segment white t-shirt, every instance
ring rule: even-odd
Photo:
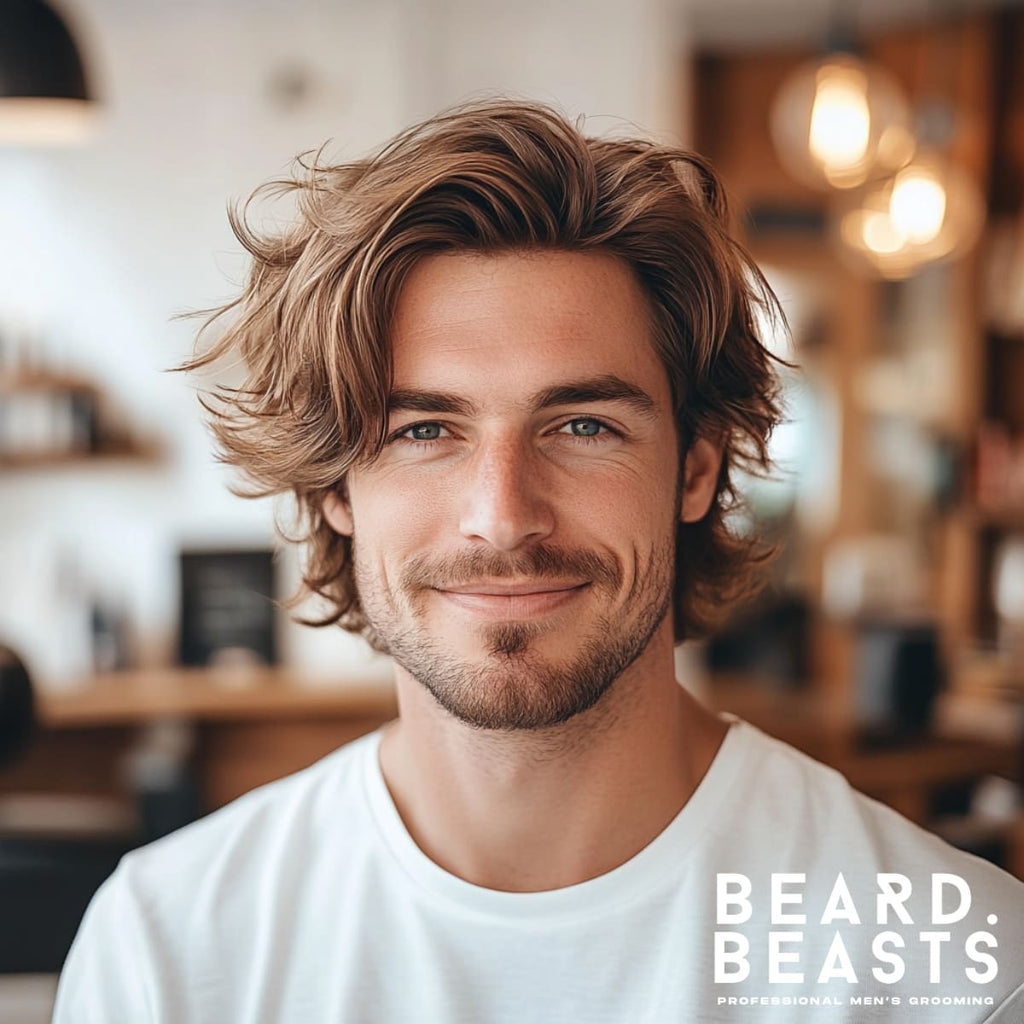
[[[378,763],[379,731],[350,744],[296,775],[269,784],[163,840],[126,856],[91,904],[61,977],[55,1024],[256,1024],[538,1024],[752,1022],[759,1024],[982,1021],[1021,1024],[1024,1016],[1024,886],[985,862],[954,850],[885,807],[854,792],[840,775],[742,722],[734,722],[701,785],[667,828],[632,859],[600,877],[560,890],[514,894],[476,887],[444,871],[422,853],[408,834],[387,791]],[[957,874],[970,886],[972,908],[961,922],[932,924],[931,874]],[[878,873],[905,875],[913,893],[900,908],[914,923],[902,924],[889,904],[887,924],[877,924]],[[718,912],[744,915],[739,896],[717,905],[718,874],[725,894],[742,894],[749,879],[751,918],[741,923],[717,923]],[[804,913],[805,923],[771,923],[771,875],[780,894],[775,915]],[[952,913],[962,895],[954,882],[942,883],[943,907]],[[803,974],[803,981],[769,979],[771,943],[779,975]],[[897,953],[905,972],[902,981],[888,985],[872,972],[896,975]],[[930,952],[935,949],[939,981],[929,981]],[[966,969],[990,976],[994,979],[970,982]],[[838,975],[818,981],[826,961]],[[902,895],[901,880],[887,879],[890,891]]]

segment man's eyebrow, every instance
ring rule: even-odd
[[[540,392],[533,399],[533,407],[538,410],[553,406],[614,401],[626,403],[639,413],[651,418],[657,414],[657,405],[653,398],[641,388],[614,375],[604,375],[597,377],[555,385]]]
[[[410,389],[396,389],[390,393],[387,404],[387,412],[392,413],[402,411],[412,411],[455,415],[470,416],[475,412],[475,406],[463,398],[451,393]]]
[[[624,402],[640,414],[649,417],[656,416],[657,407],[653,398],[641,388],[614,375],[603,375],[595,377],[553,385],[534,395],[530,403],[531,409],[538,411],[555,406],[586,404],[602,402]],[[402,388],[391,391],[386,408],[389,414],[406,411],[467,416],[474,416],[478,410],[473,403],[455,393]]]

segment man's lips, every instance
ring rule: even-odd
[[[489,596],[519,596],[561,592],[573,590],[586,586],[586,582],[572,581],[555,582],[534,580],[521,582],[498,581],[492,582],[476,582],[467,584],[433,588],[443,593],[468,595],[473,594]]]
[[[521,582],[483,582],[433,589],[452,604],[471,613],[502,620],[529,618],[552,611],[570,602],[585,590],[589,584],[566,581],[538,581]]]

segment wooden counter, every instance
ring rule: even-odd
[[[48,694],[40,700],[41,731],[27,757],[0,776],[0,791],[126,792],[123,764],[125,752],[138,741],[141,728],[167,718],[191,723],[195,740],[194,764],[208,808],[215,808],[256,786],[306,766],[346,742],[376,728],[397,715],[396,697],[390,684],[312,682],[293,671],[277,669],[170,669],[99,675],[80,690]],[[943,786],[966,783],[988,774],[1017,777],[1019,753],[1011,746],[967,738],[935,737],[911,745],[880,751],[859,750],[848,727],[809,693],[784,692],[757,684],[732,681],[711,687],[707,701],[718,710],[729,711],[841,771],[856,788],[878,798],[919,823],[927,820],[932,792]]]
[[[194,668],[161,669],[107,673],[90,678],[83,687],[42,694],[39,699],[39,718],[46,728],[60,730],[100,726],[136,725],[170,717],[206,722],[260,719],[299,719],[321,716],[349,718],[379,717],[384,721],[398,713],[392,684],[387,683],[335,682],[312,680],[294,671],[271,668],[206,669]]]
[[[812,692],[785,690],[776,687],[728,678],[713,685],[706,701],[718,711],[729,711],[841,772],[856,789],[883,802],[919,824],[928,822],[932,794],[944,787],[966,784],[990,774],[1020,781],[1021,753],[1016,745],[965,735],[934,735],[879,749],[859,746],[856,735],[834,706],[829,707]]]
[[[375,729],[398,714],[393,687],[385,682],[337,683],[309,679],[296,672],[279,669],[172,669],[101,674],[70,690],[43,692],[39,698],[39,732],[27,754],[0,776],[0,792],[59,792],[95,795],[128,794],[130,786],[125,771],[126,756],[139,742],[147,727],[168,720],[187,723],[194,738],[192,761],[207,809],[215,809],[255,787],[305,767],[345,743]]]

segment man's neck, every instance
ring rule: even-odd
[[[674,680],[670,643],[656,641],[593,708],[552,729],[519,733],[475,730],[446,714],[418,682],[399,670],[400,719],[385,731],[380,756],[385,780],[406,827],[423,852],[448,872],[480,886],[507,891],[543,891],[579,883],[618,867],[645,847],[670,823],[692,794],[714,758],[728,726],[700,706]]]

